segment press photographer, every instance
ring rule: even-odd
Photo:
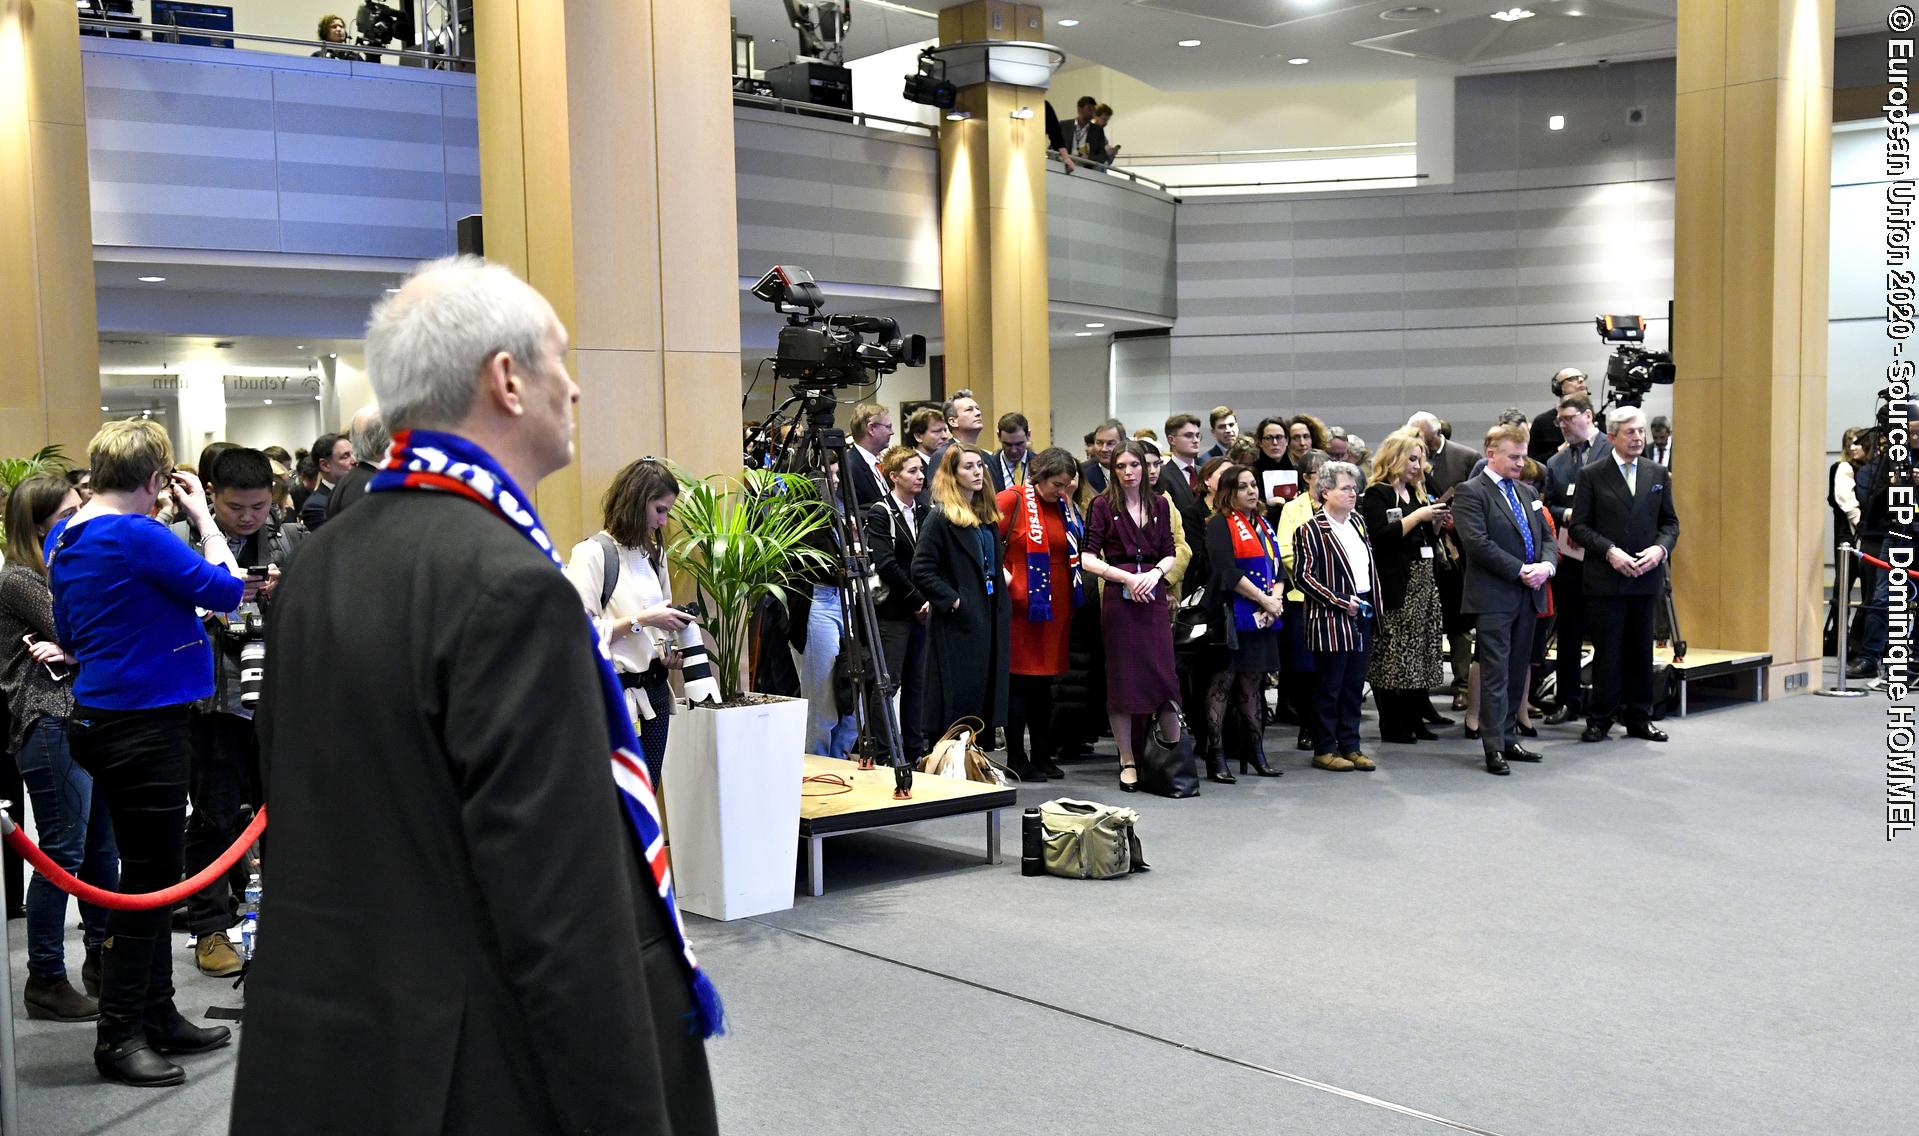
[[[194,808],[187,827],[185,858],[189,875],[207,866],[237,838],[262,800],[258,745],[252,718],[261,687],[266,659],[265,622],[282,569],[306,535],[306,529],[273,521],[270,516],[274,479],[271,461],[258,450],[231,447],[204,464],[214,521],[237,565],[259,585],[258,597],[229,612],[208,612],[204,621],[214,654],[214,694],[197,705],[189,721],[193,748],[188,792]],[[234,923],[248,879],[244,859],[226,875],[186,901],[186,927],[196,938],[195,963],[203,973],[218,977],[238,973],[244,962],[225,933]],[[173,527],[183,540],[192,540],[184,522]]]

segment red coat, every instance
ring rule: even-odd
[[[1025,675],[1061,675],[1069,669],[1068,636],[1072,613],[1072,576],[1068,559],[1068,537],[1059,511],[1042,507],[1040,513],[1050,561],[1049,586],[1052,597],[1053,618],[1038,622],[1027,620],[1026,532],[1028,523],[1023,490],[1016,487],[1001,492],[996,499],[1001,516],[999,531],[1003,553],[1002,560],[1010,574],[1009,595],[1011,600],[1010,673]]]

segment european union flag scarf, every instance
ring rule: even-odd
[[[658,803],[610,656],[599,644],[599,636],[581,608],[583,627],[598,656],[602,699],[609,739],[612,780],[628,821],[637,836],[658,895],[679,941],[701,1035],[710,1038],[723,1031],[723,1007],[716,988],[701,970],[684,931],[672,885]],[[369,480],[367,492],[432,491],[451,493],[479,503],[510,524],[561,568],[561,559],[527,498],[488,453],[467,439],[452,434],[417,429],[395,432],[387,460]]]
[[[1279,561],[1275,531],[1263,516],[1252,516],[1237,509],[1228,512],[1235,562],[1240,571],[1262,591],[1268,591],[1276,581]],[[1262,630],[1256,622],[1256,616],[1262,609],[1252,601],[1234,592],[1233,607],[1235,626],[1240,631]]]
[[[1054,617],[1050,579],[1051,558],[1040,501],[1031,482],[1018,487],[1022,496],[1024,528],[1012,530],[1025,547],[1026,590],[1025,618],[1029,622],[1050,622]],[[1079,531],[1063,498],[1059,503],[1063,527],[1066,531],[1072,579],[1072,606],[1076,610],[1084,600],[1079,557]]]

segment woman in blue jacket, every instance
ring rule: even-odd
[[[160,424],[139,419],[105,424],[88,445],[94,495],[56,536],[48,559],[58,640],[78,661],[68,733],[71,752],[105,798],[122,857],[121,890],[135,894],[168,888],[182,878],[190,752],[188,706],[213,693],[214,658],[195,608],[229,612],[254,595],[258,583],[243,578],[196,477],[174,469],[172,446]],[[111,912],[101,956],[100,1014],[94,1058],[101,1076],[132,1085],[180,1084],[185,1072],[161,1055],[199,1053],[228,1043],[227,1027],[202,1028],[186,1021],[174,1006],[167,909]],[[156,498],[168,489],[200,538],[197,550],[151,517]]]

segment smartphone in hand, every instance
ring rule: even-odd
[[[50,676],[55,682],[63,681],[70,676],[71,671],[62,664],[48,663],[42,663]],[[30,647],[38,642],[37,636],[31,633],[22,636],[22,641]]]

